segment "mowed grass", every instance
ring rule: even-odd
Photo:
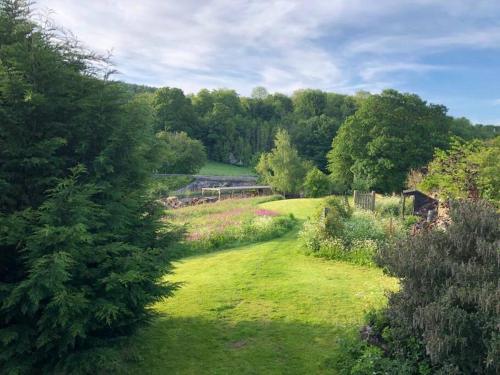
[[[317,210],[321,207],[322,198],[308,198],[304,199],[296,199],[280,200],[262,203],[260,207],[271,210],[276,211],[283,214],[293,214],[296,218],[300,220],[304,220],[311,216]]]
[[[324,260],[304,255],[296,238],[297,230],[275,240],[184,259],[176,263],[175,274],[167,279],[182,284],[173,296],[155,307],[161,314],[152,325],[139,333],[135,340],[140,361],[130,369],[132,373],[151,374],[310,374],[335,373],[338,359],[337,355],[343,339],[356,335],[366,310],[385,304],[384,290],[397,288],[395,280],[384,276],[379,269],[367,268]],[[264,208],[279,210],[284,213],[292,213],[298,217],[308,217],[321,201],[307,199],[270,202],[259,205]]]
[[[199,175],[212,176],[245,176],[256,175],[250,168],[221,163],[212,161],[208,161],[201,169],[198,173]]]

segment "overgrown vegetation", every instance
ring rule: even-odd
[[[427,191],[438,192],[442,199],[473,198],[480,198],[487,199],[491,202],[500,202],[500,137],[496,138],[485,142],[476,140],[466,143],[458,139],[453,140],[450,150],[437,150],[434,157],[428,168],[428,172],[418,186]]]
[[[248,243],[269,240],[283,235],[292,229],[296,224],[297,220],[291,215],[282,215],[276,211],[258,208],[259,204],[282,198],[279,196],[239,199],[230,199],[210,204],[182,208],[166,212],[170,221],[175,224],[186,227],[186,239],[177,246],[175,251],[178,256],[185,256],[203,253]]]
[[[395,206],[392,198],[380,198],[379,201],[388,202],[381,206],[380,213],[374,213],[363,210],[352,210],[346,197],[330,197],[325,199],[323,205],[312,218],[306,221],[299,237],[303,243],[308,254],[333,260],[346,261],[351,263],[370,266],[374,264],[374,257],[378,249],[388,241],[403,235],[413,222],[411,218],[402,223],[398,216],[399,212],[394,210]]]
[[[493,207],[484,202],[458,201],[451,206],[451,225],[445,230],[438,229],[422,232],[414,237],[408,237],[384,247],[377,257],[377,261],[388,274],[399,278],[401,288],[390,296],[387,308],[368,317],[368,340],[372,345],[354,343],[350,348],[350,365],[343,368],[345,373],[451,374],[496,374],[500,369],[498,345],[498,307],[500,303],[498,291],[498,276],[500,272],[500,216]]]

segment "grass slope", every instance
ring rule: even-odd
[[[212,161],[208,161],[202,168],[198,173],[199,175],[212,176],[243,176],[256,175],[250,168],[221,163]]]
[[[305,199],[293,199],[272,201],[261,204],[260,207],[271,210],[276,211],[283,214],[293,214],[297,219],[304,220],[313,214],[320,206],[323,199],[321,198],[307,198]]]
[[[342,345],[342,338],[355,335],[364,312],[371,307],[385,303],[384,290],[396,287],[395,280],[385,277],[380,270],[332,262],[303,255],[294,231],[279,239],[185,259],[177,263],[175,275],[169,279],[183,284],[171,299],[156,306],[163,315],[137,336],[138,354],[144,359],[132,369],[132,373],[157,374],[281,374],[332,373],[336,360],[336,349]],[[293,213],[298,217],[309,216],[320,201],[310,199],[269,202],[260,206]]]

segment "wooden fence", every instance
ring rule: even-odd
[[[373,191],[369,193],[365,193],[354,190],[354,205],[357,207],[368,210],[374,211],[375,209],[375,192]]]

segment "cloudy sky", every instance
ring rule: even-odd
[[[475,122],[500,124],[500,0],[310,0],[296,1],[272,0],[38,0],[36,7],[39,13],[48,14],[58,24],[70,29],[83,43],[99,52],[112,51],[113,60],[120,73],[119,79],[129,82],[158,86],[180,87],[187,92],[195,92],[202,88],[232,88],[247,96],[254,86],[264,86],[271,92],[291,93],[295,89],[308,87],[351,94],[361,89],[376,93],[387,87],[417,93],[430,102],[445,104],[452,115],[468,117]]]

